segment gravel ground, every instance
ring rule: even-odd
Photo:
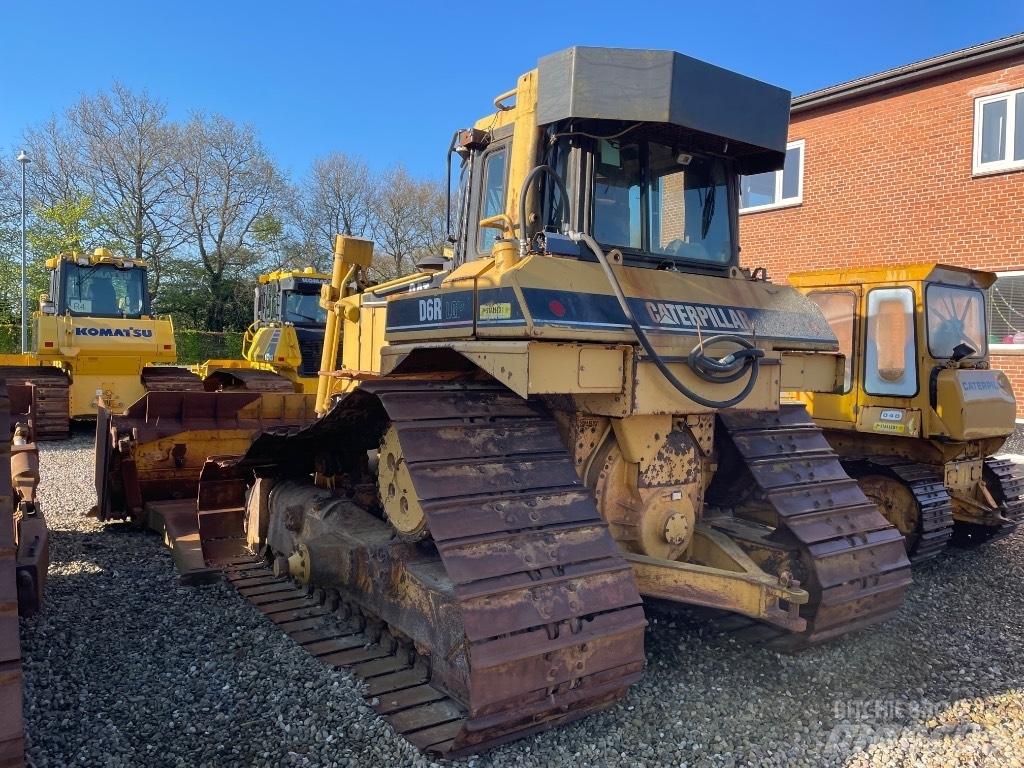
[[[966,765],[1024,766],[1024,613],[1024,535],[1018,534],[981,550],[956,553],[918,571],[904,611],[884,627],[793,657],[741,646],[725,638],[704,636],[691,617],[653,622],[647,637],[648,674],[618,706],[570,726],[455,764],[475,766],[913,766]],[[52,563],[44,615],[22,622],[30,761],[34,766],[432,766],[392,732],[364,703],[352,678],[315,663],[223,584],[199,589],[178,587],[169,556],[155,536],[102,525],[82,515],[93,504],[91,438],[81,433],[68,443],[43,447],[41,498],[51,527]]]

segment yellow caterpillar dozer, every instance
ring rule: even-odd
[[[882,621],[899,608],[911,576],[901,536],[851,479],[801,404],[781,405],[783,390],[834,391],[843,374],[835,337],[816,305],[796,291],[738,267],[738,176],[782,168],[790,102],[788,92],[673,52],[576,47],[548,56],[495,101],[496,111],[455,134],[449,156],[461,159],[461,180],[454,204],[453,255],[414,275],[359,291],[359,276],[371,263],[372,243],[338,236],[331,282],[321,296],[327,319],[315,422],[263,431],[241,457],[211,456],[203,466],[191,513],[204,565],[221,571],[252,603],[314,656],[364,677],[375,708],[415,747],[446,756],[476,752],[609,706],[643,673],[644,599],[725,610],[749,620],[749,634],[782,649],[803,647]],[[98,466],[99,486],[124,479],[112,463]]]
[[[788,279],[820,307],[836,335],[847,362],[841,387],[832,393],[803,393],[799,395],[850,473],[891,523],[904,534],[908,553],[914,563],[935,556],[950,543],[973,544],[1007,536],[1024,515],[1024,475],[1012,461],[995,456],[1015,426],[1016,401],[1007,375],[990,367],[984,291],[996,280],[992,273],[932,263],[861,269],[792,273]]]
[[[101,398],[111,410],[121,411],[151,390],[202,390],[202,381],[187,369],[171,365],[177,360],[172,319],[151,313],[145,263],[115,256],[106,248],[98,248],[90,255],[71,251],[48,259],[45,264],[50,273],[50,292],[41,296],[39,309],[32,316],[32,350],[23,354],[0,355],[0,376],[12,384],[25,384],[31,388],[32,400],[29,420],[34,439],[43,440],[65,438],[69,433],[69,419],[94,419]]]
[[[259,276],[256,289],[254,321],[247,330],[243,339],[242,360],[207,360],[195,369],[208,390],[228,391],[283,392],[316,392],[323,342],[326,314],[319,301],[322,287],[330,282],[330,275],[316,272],[311,266],[300,270],[281,270]]]

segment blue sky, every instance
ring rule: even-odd
[[[674,49],[801,93],[1024,30],[1024,4],[1018,0],[903,2],[706,2],[645,0],[617,3],[525,0],[511,3],[303,2],[156,0],[69,2],[62,0],[0,1],[4,23],[3,90],[0,99],[0,147],[17,148],[23,129],[118,79],[165,101],[173,117],[185,118],[192,110],[217,111],[256,127],[270,151],[293,176],[305,173],[312,158],[335,150],[359,154],[378,169],[400,161],[416,174],[442,178],[445,150],[452,131],[488,112],[493,96],[513,85],[517,75],[535,66],[538,56],[575,44]]]

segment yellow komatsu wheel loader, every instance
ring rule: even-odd
[[[331,283],[321,295],[328,317],[314,423],[263,431],[242,457],[209,457],[191,509],[205,565],[222,569],[240,592],[312,654],[364,677],[376,709],[416,747],[445,756],[474,752],[593,712],[616,701],[642,673],[645,599],[724,610],[750,621],[748,634],[781,648],[799,648],[884,620],[900,607],[910,576],[902,537],[853,482],[801,404],[781,405],[783,390],[833,391],[843,374],[835,336],[813,301],[738,266],[738,179],[783,165],[790,101],[788,92],[673,52],[576,47],[548,56],[495,101],[495,111],[454,136],[449,155],[461,159],[461,180],[452,207],[452,255],[411,276],[359,291],[373,244],[339,235]],[[115,440],[96,480],[116,515],[133,480],[117,468]]]
[[[990,367],[984,291],[996,280],[992,273],[932,263],[794,273],[788,280],[823,309],[847,361],[842,384],[834,393],[803,393],[799,395],[850,473],[890,522],[904,534],[908,553],[915,563],[937,555],[950,543],[973,544],[1003,537],[1012,531],[1024,514],[1024,475],[1011,460],[995,456],[1015,426],[1016,401],[1007,375]]]
[[[322,352],[326,314],[319,301],[322,287],[330,282],[330,275],[316,272],[311,266],[300,270],[280,270],[259,276],[255,294],[254,320],[243,337],[242,360],[208,360],[196,368],[207,389],[221,391],[294,392],[316,393],[319,368]]]
[[[30,423],[35,439],[44,440],[68,437],[70,419],[94,419],[100,399],[113,411],[122,411],[149,390],[202,390],[200,378],[183,368],[173,366],[177,356],[172,318],[151,313],[145,263],[116,256],[103,247],[90,254],[70,252],[47,259],[46,266],[50,273],[50,290],[40,298],[39,309],[32,314],[32,349],[24,354],[0,355],[0,376],[12,384],[22,383],[32,388]]]

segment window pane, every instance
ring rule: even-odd
[[[1024,91],[1015,95],[1015,124],[1013,144],[1013,160],[1024,160]]]
[[[928,285],[926,293],[929,352],[938,359],[951,357],[956,346],[962,343],[969,345],[978,353],[985,353],[986,337],[983,295],[979,290],[939,285]]]
[[[782,200],[798,198],[799,194],[800,179],[802,172],[802,147],[800,145],[787,149],[783,171],[782,190]]]
[[[648,160],[650,225],[650,251],[682,259],[719,263],[727,263],[731,257],[728,196],[724,168],[721,161],[698,156],[688,156],[683,165],[678,152],[665,145],[650,143]]]
[[[1007,101],[1002,99],[984,104],[982,108],[982,135],[981,158],[982,163],[1001,161],[1006,158],[1006,131]]]
[[[850,392],[852,382],[854,325],[856,297],[852,292],[843,291],[841,292],[817,292],[808,294],[808,297],[820,307],[839,343],[839,352],[843,354],[845,358],[843,393]]]
[[[767,172],[750,176],[742,176],[740,193],[741,197],[740,205],[744,208],[770,204],[775,203],[776,172]]]
[[[988,305],[989,343],[1010,344],[1024,344],[1024,275],[1000,276],[987,292]]]
[[[110,317],[138,317],[143,313],[144,281],[145,273],[143,269],[134,268],[120,269],[112,265],[82,266],[69,264],[65,267],[64,296],[64,308],[73,315],[88,315]]]
[[[504,149],[494,152],[487,157],[484,169],[484,190],[481,208],[481,220],[504,212],[505,200],[505,169],[506,153]],[[478,251],[483,252],[490,251],[501,230],[493,228],[481,228],[478,237]]]
[[[594,220],[594,237],[601,244],[641,249],[640,206],[640,146],[636,143],[622,143],[600,139],[595,177]]]
[[[913,292],[909,289],[901,288],[871,290],[868,295],[867,342],[865,352],[865,389],[872,394],[902,396],[912,396],[917,389],[913,310]]]

